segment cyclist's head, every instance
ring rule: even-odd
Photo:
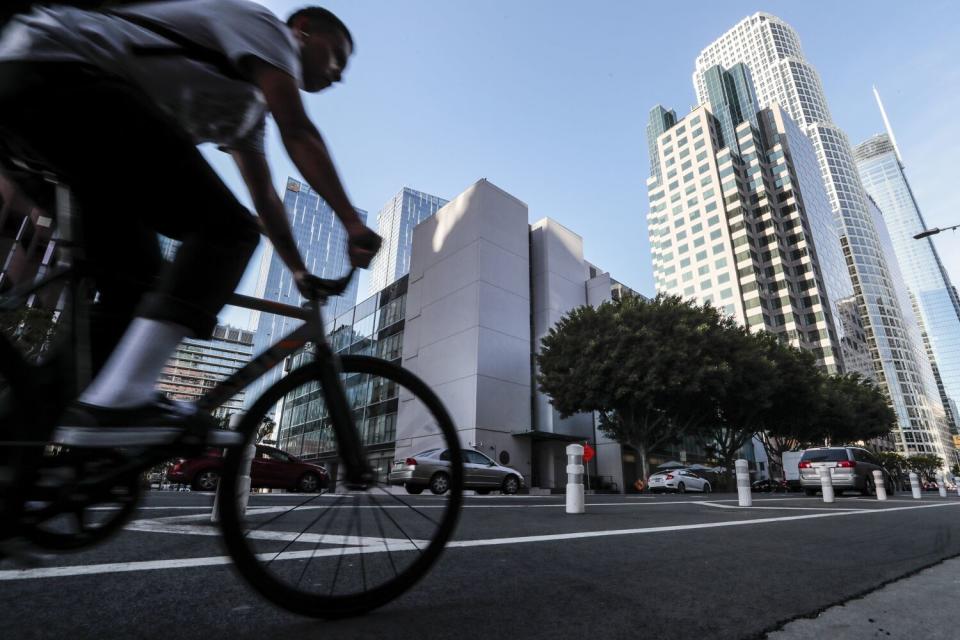
[[[304,90],[311,92],[320,91],[339,81],[349,58],[353,51],[353,41],[350,32],[340,19],[328,10],[315,6],[311,6],[296,11],[287,19],[287,23],[301,46],[301,56]]]

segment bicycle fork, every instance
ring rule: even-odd
[[[339,378],[340,372],[339,360],[327,344],[323,343],[319,347],[319,360],[328,362],[328,366],[322,367],[321,382],[334,431],[340,450],[340,456],[345,469],[343,475],[348,489],[366,489],[376,478],[364,455],[362,443],[356,427],[344,387]]]

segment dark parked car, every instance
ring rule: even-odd
[[[307,492],[315,492],[329,487],[329,476],[327,470],[322,466],[301,461],[296,457],[272,447],[258,445],[251,469],[251,488],[276,488]],[[216,488],[222,471],[223,459],[220,449],[209,449],[204,455],[194,458],[178,460],[167,472],[167,480],[173,483],[188,484],[196,491],[211,491]]]

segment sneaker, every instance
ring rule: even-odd
[[[76,401],[67,409],[50,441],[67,446],[101,448],[169,445],[180,442],[187,444],[204,444],[208,446],[232,446],[243,443],[242,433],[221,430],[213,418],[203,414],[185,415],[179,410],[166,403],[156,402],[130,408],[109,408],[92,405]]]

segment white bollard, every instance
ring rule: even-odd
[[[582,445],[576,444],[566,446],[567,461],[566,510],[567,514],[585,513],[584,488],[583,482],[584,468],[582,461],[584,449]]]
[[[915,499],[921,499],[922,496],[920,483],[918,475],[914,472],[910,472],[909,477],[911,486],[912,496]]]
[[[954,475],[953,480],[958,496],[959,498],[960,496],[960,477]]]
[[[819,473],[821,482],[821,486],[823,498],[823,502],[828,503],[833,503],[835,499],[834,489],[832,483],[832,478],[830,468],[826,467],[819,467]]]
[[[937,472],[937,481],[939,493],[941,498],[945,498],[947,497],[945,473],[941,472]]]
[[[879,470],[874,470],[873,475],[877,500],[880,501],[884,501],[888,499],[883,472]]]
[[[256,453],[256,443],[252,443],[244,449],[240,463],[240,467],[243,471],[243,475],[238,478],[237,489],[238,512],[242,516],[244,515],[248,504],[251,484],[250,470]],[[219,514],[218,510],[222,484],[222,481],[218,486],[211,515],[211,522],[215,523],[219,522]],[[235,413],[230,416],[229,427],[232,431],[236,429],[243,417],[243,413]]]
[[[749,467],[748,461],[744,459],[735,460],[736,481],[738,496],[738,504],[742,507],[752,507],[752,499],[750,482]]]

